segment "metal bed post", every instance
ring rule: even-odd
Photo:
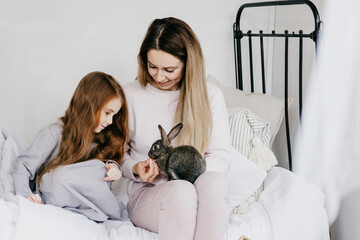
[[[265,71],[264,54],[264,49],[263,38],[262,34],[263,32],[261,29],[259,32],[261,36],[260,37],[260,45],[261,61],[261,68],[262,84],[262,93],[266,94],[266,86],[265,75]]]
[[[235,55],[234,53],[235,59],[235,66],[236,78],[242,80],[236,81],[236,88],[239,89],[243,89],[242,78],[242,62],[241,57],[237,57],[240,56],[241,56],[241,44],[242,32],[239,30],[236,31],[234,30],[234,49]],[[237,24],[235,23],[234,22],[233,29],[237,28],[235,25]]]
[[[299,32],[300,36],[299,37],[299,115],[301,120],[302,112],[302,99],[303,93],[302,89],[303,83],[302,84],[303,76],[303,39],[302,35],[303,31],[301,29]]]
[[[289,123],[288,88],[288,72],[289,38],[299,38],[299,115],[301,120],[302,109],[303,79],[303,38],[309,38],[313,40],[315,44],[315,52],[317,48],[317,42],[319,35],[321,23],[319,14],[315,5],[310,0],[291,0],[289,1],[277,1],[259,2],[243,4],[238,10],[235,23],[233,25],[234,49],[235,64],[236,86],[238,89],[243,90],[243,75],[242,58],[241,41],[244,37],[248,37],[249,45],[249,64],[251,93],[255,91],[254,86],[253,63],[253,46],[252,41],[254,37],[259,37],[260,43],[261,62],[262,92],[266,94],[264,54],[264,48],[263,37],[277,37],[284,38],[285,42],[285,80],[284,78],[285,86],[285,123],[288,154],[289,169],[292,170],[292,166],[291,143]],[[290,33],[287,29],[283,34],[274,32],[276,31],[274,30],[270,33],[264,33],[261,29],[258,33],[254,33],[249,29],[245,35],[241,27],[240,21],[243,10],[247,8],[279,6],[288,6],[290,5],[306,5],[311,9],[314,19],[314,29],[311,33],[305,34],[301,29],[297,35],[295,32]]]
[[[289,69],[288,66],[289,44],[289,37],[285,36],[285,81],[285,95],[284,99],[285,109],[285,121],[286,135],[290,137],[288,137],[286,138],[287,142],[288,152],[289,165],[289,169],[292,169],[292,163],[291,158],[292,160],[291,152],[291,148],[290,129],[289,125],[288,106],[288,81],[289,83],[288,74]],[[288,34],[288,33],[287,29],[285,32],[286,35]]]
[[[253,70],[253,66],[252,45],[251,31],[248,31],[247,36],[248,34],[249,44],[249,55],[250,71],[250,78],[251,88],[251,92],[254,92],[254,79]]]

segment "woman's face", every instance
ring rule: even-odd
[[[147,64],[147,68],[150,75],[154,81],[151,82],[151,85],[161,90],[172,91],[178,90],[180,86],[180,82],[183,76],[184,64],[180,59],[170,54],[160,50],[153,49],[147,52],[147,57],[148,61]]]
[[[100,111],[100,121],[98,126],[96,127],[95,132],[95,133],[99,133],[100,132],[108,126],[112,124],[113,118],[114,115],[118,113],[118,112],[121,108],[121,101],[120,97],[114,97],[106,104],[104,106]]]

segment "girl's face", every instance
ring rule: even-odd
[[[148,61],[147,64],[147,68],[150,75],[154,81],[151,82],[151,85],[161,90],[172,91],[178,90],[180,86],[180,82],[183,76],[184,64],[180,59],[170,54],[160,50],[153,49],[147,52],[147,57]]]
[[[118,113],[118,112],[121,108],[121,101],[120,97],[114,97],[106,104],[104,106],[100,111],[100,118],[99,125],[96,127],[95,132],[95,133],[99,133],[100,132],[108,126],[112,124],[113,118],[114,115]]]

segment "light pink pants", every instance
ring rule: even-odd
[[[147,183],[134,183],[132,187],[128,209],[131,220],[135,226],[143,228],[153,232],[159,233],[160,240],[174,240],[178,239],[185,240],[198,240],[202,239],[211,240],[222,240],[228,225],[229,211],[229,191],[227,181],[224,174],[213,172],[207,172],[198,177],[194,184],[181,180],[174,180],[155,185]]]

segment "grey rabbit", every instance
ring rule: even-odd
[[[153,159],[158,165],[160,170],[164,172],[168,175],[169,180],[181,179],[194,183],[198,176],[205,172],[206,168],[206,164],[205,160],[199,152],[192,146],[187,145],[183,145],[176,147],[171,147],[171,141],[178,135],[182,128],[184,124],[180,123],[171,129],[168,135],[161,126],[162,125],[158,125],[159,130],[162,138],[154,142],[149,151],[148,156]]]

